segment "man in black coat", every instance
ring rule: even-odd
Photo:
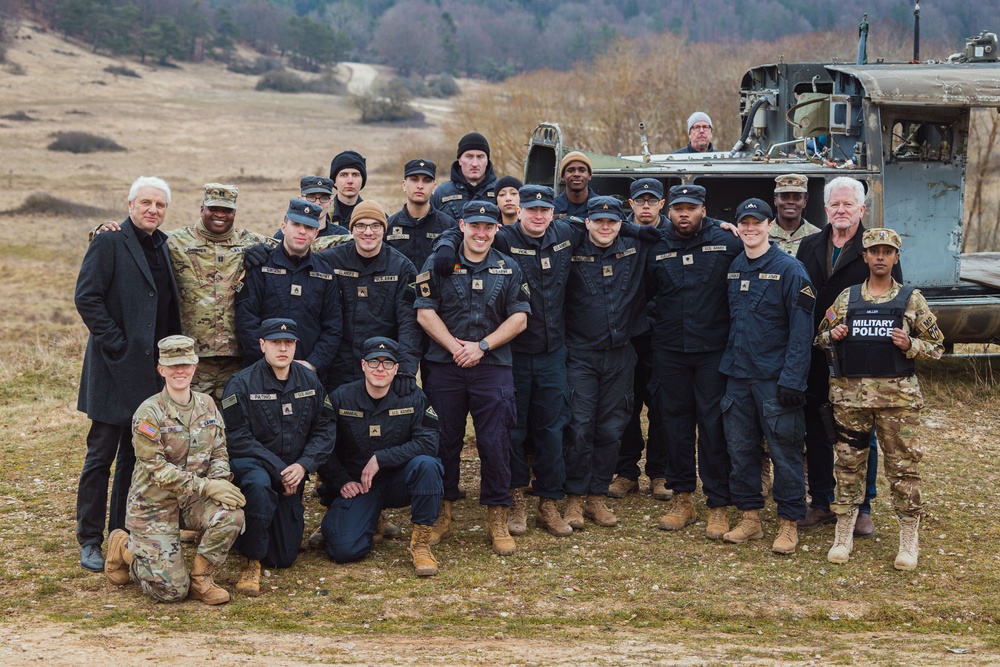
[[[865,229],[861,221],[866,209],[864,188],[859,181],[848,177],[837,177],[827,184],[824,191],[824,204],[829,224],[818,233],[803,239],[795,256],[803,263],[816,292],[814,315],[814,332],[839,294],[844,290],[867,279],[870,271],[862,256],[861,239]],[[798,528],[805,530],[836,522],[836,516],[830,509],[835,484],[833,474],[833,445],[828,441],[821,417],[821,406],[829,401],[829,370],[823,351],[813,346],[807,386],[805,411],[806,425],[806,459],[808,466],[808,487],[812,502],[805,518],[799,521]],[[877,471],[877,448],[874,461],[869,459],[869,493],[855,527],[855,537],[871,537],[875,531],[870,516],[870,499]],[[897,282],[902,282],[902,274],[898,263],[891,271]]]
[[[83,260],[75,291],[75,305],[90,333],[84,359],[77,406],[92,422],[87,438],[87,453],[79,481],[77,503],[77,538],[81,548],[80,564],[90,571],[103,571],[104,561],[101,551],[108,500],[108,485],[111,463],[116,461],[107,529],[124,528],[125,508],[135,460],[131,439],[131,417],[141,402],[160,391],[161,381],[156,369],[156,341],[181,332],[178,291],[170,266],[165,234],[160,230],[171,198],[168,184],[156,177],[140,177],[132,184],[128,199],[129,216],[121,223],[121,233],[96,235]]]

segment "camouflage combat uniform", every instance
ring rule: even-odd
[[[917,467],[924,454],[915,437],[923,400],[916,374],[902,377],[843,377],[830,379],[830,400],[834,407],[838,439],[835,450],[836,497],[831,509],[841,515],[864,501],[870,431],[874,427],[883,452],[885,472],[891,487],[893,506],[899,516],[921,516],[922,508],[919,486],[920,477]],[[923,358],[938,359],[942,356],[944,338],[926,301],[918,290],[913,290],[903,313],[903,328],[911,337],[911,348],[903,353],[907,359]],[[850,289],[846,289],[838,296],[821,322],[814,343],[822,349],[832,342],[830,330],[846,321]],[[893,300],[902,287],[895,281],[887,293],[874,297],[869,293],[867,280],[861,285],[861,297],[866,303],[879,304]]]
[[[182,331],[196,341],[195,350],[200,359],[191,390],[210,394],[217,402],[221,400],[226,381],[241,367],[242,351],[236,332],[234,302],[238,284],[243,274],[243,253],[249,247],[263,242],[274,248],[275,240],[247,230],[233,228],[224,239],[211,240],[200,224],[175,230],[169,234],[168,245],[172,266],[180,294]]]
[[[221,565],[244,525],[243,509],[228,510],[217,502],[202,495],[206,479],[231,479],[223,419],[209,395],[193,392],[191,406],[177,406],[165,390],[142,403],[133,417],[132,426],[136,463],[127,504],[126,527],[130,533],[128,550],[132,555],[129,575],[140,584],[143,592],[157,600],[168,602],[183,600],[188,594],[189,574],[183,558],[179,532],[182,527],[203,533],[196,551],[213,565]]]
[[[802,240],[820,231],[821,230],[802,218],[800,226],[795,231],[789,232],[780,227],[775,221],[769,234],[769,239],[783,251],[794,257]]]

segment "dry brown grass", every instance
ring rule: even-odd
[[[999,481],[996,390],[970,381],[968,370],[946,363],[922,368],[929,396],[924,475],[928,508],[920,570],[904,575],[893,570],[894,530],[884,483],[875,510],[880,540],[861,543],[851,565],[838,569],[824,562],[830,530],[803,535],[803,549],[791,559],[773,556],[766,541],[738,547],[705,541],[702,522],[674,535],[654,527],[664,506],[644,494],[613,502],[622,524],[616,530],[589,529],[560,541],[531,528],[512,559],[491,555],[486,548],[473,453],[467,450],[462,470],[471,498],[458,504],[456,536],[436,549],[443,571],[430,581],[413,578],[404,541],[386,541],[364,562],[337,567],[315,552],[305,552],[294,568],[265,576],[265,595],[212,610],[196,603],[157,605],[131,589],[115,590],[77,565],[73,508],[87,422],[74,408],[85,331],[72,305],[72,292],[88,229],[102,218],[23,214],[0,217],[0,462],[0,664],[131,664],[148,659],[191,665],[213,659],[222,664],[248,663],[629,665],[636,664],[990,664],[1000,660],[995,588],[1000,526],[995,515],[995,489]],[[0,112],[22,109],[40,120],[0,133],[0,209],[13,209],[41,187],[59,198],[122,212],[128,183],[139,173],[163,175],[175,188],[168,227],[193,222],[201,184],[227,175],[241,185],[239,224],[270,231],[303,173],[324,173],[332,153],[351,146],[368,155],[371,177],[365,194],[398,208],[401,163],[423,146],[439,145],[448,165],[454,141],[441,142],[439,128],[363,130],[340,99],[316,95],[282,96],[252,92],[252,78],[192,65],[183,71],[142,69],[143,79],[121,78],[114,85],[92,86],[109,61],[81,51],[76,58],[57,59],[51,48],[70,48],[43,34],[9,55],[42,84],[4,88]],[[136,148],[118,156],[53,156],[41,142],[49,132],[73,127],[98,131]],[[221,571],[220,580],[231,588],[237,573],[232,559]],[[321,507],[308,501],[307,528],[319,523]],[[769,539],[776,529],[773,507],[764,514]],[[390,517],[406,527],[406,511],[394,511]],[[949,648],[967,648],[972,657],[950,654]]]

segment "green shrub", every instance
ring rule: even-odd
[[[68,152],[77,154],[97,152],[117,152],[126,151],[126,148],[118,144],[114,140],[85,132],[70,131],[57,133],[53,142],[48,145],[48,150]]]
[[[271,90],[284,93],[298,93],[303,92],[306,88],[305,84],[301,78],[292,72],[285,70],[277,70],[265,73],[258,81],[255,87],[257,91]]]
[[[460,94],[460,89],[454,78],[447,74],[438,75],[430,77],[427,81],[427,88],[430,95],[439,98],[449,98]]]
[[[397,79],[386,82],[375,84],[369,91],[361,95],[352,96],[351,100],[354,105],[361,113],[361,123],[396,122],[414,119],[418,114],[411,104],[412,95],[403,83]]]

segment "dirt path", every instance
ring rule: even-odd
[[[351,75],[348,84],[348,92],[352,94],[361,94],[367,91],[371,87],[378,75],[377,69],[370,65],[362,63],[345,62],[340,64],[351,71]]]

